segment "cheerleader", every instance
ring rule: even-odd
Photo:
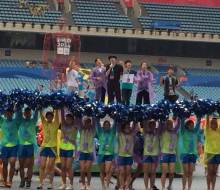
[[[110,181],[112,173],[112,167],[114,156],[114,150],[116,134],[116,125],[115,121],[113,124],[113,120],[107,116],[106,117],[97,122],[96,128],[97,130],[97,136],[100,144],[98,154],[98,163],[100,166],[100,176],[102,187],[103,190],[109,188]]]
[[[96,124],[95,119],[90,117],[84,116],[82,119],[80,126],[80,155],[79,159],[80,163],[80,170],[82,186],[81,186],[80,190],[90,190],[91,176],[91,169],[92,163],[94,159],[93,153],[94,149],[94,138],[96,133],[95,124]],[[85,179],[87,176],[87,185]]]
[[[55,161],[57,154],[57,135],[60,123],[59,120],[58,110],[54,110],[56,111],[47,111],[45,116],[41,111],[41,117],[43,132],[43,141],[41,145],[41,150],[40,155],[41,159],[40,166],[40,185],[36,188],[39,189],[43,189],[43,183],[48,174],[49,176],[50,183],[47,189],[53,189],[53,181],[54,173]]]
[[[143,163],[144,177],[144,181],[146,190],[155,190],[157,189],[155,185],[156,171],[158,165],[159,157],[159,133],[160,133],[157,122],[154,120],[146,120],[141,123],[141,124],[144,130],[144,154]],[[149,184],[149,179],[150,181],[150,187]]]
[[[179,123],[175,120],[168,119],[164,124],[165,124],[163,127],[161,136],[160,137],[161,157],[162,173],[161,178],[162,190],[166,189],[165,188],[167,172],[169,173],[169,184],[167,190],[171,189],[172,184],[174,176],[175,169],[176,155],[176,146],[178,138],[178,133]]]
[[[20,121],[19,114],[16,114],[16,117],[13,117],[14,113],[13,108],[9,108],[4,112],[4,117],[0,115],[0,125],[2,132],[2,140],[1,144],[2,148],[1,153],[1,157],[3,164],[3,182],[5,187],[7,188],[11,188],[12,184],[13,177],[15,172],[15,164],[17,159],[18,147],[18,141],[19,143],[18,134],[18,126],[20,125]],[[9,174],[9,182],[8,179],[8,164],[10,165]]]
[[[62,184],[59,189],[64,190],[62,189],[71,190],[73,189],[73,172],[72,167],[74,156],[74,152],[76,148],[76,138],[78,130],[79,124],[78,120],[74,118],[74,116],[70,113],[64,113],[64,110],[61,110],[61,135],[60,150],[61,166],[61,170]],[[66,177],[68,176],[70,183],[67,187],[66,185]]]
[[[36,126],[38,118],[38,111],[35,111],[32,118],[32,111],[29,107],[25,107],[23,115],[21,111],[20,116],[21,120],[18,133],[19,139],[19,147],[18,152],[20,171],[20,176],[21,180],[19,188],[24,188],[25,184],[27,189],[31,187],[31,181],[33,173],[34,159],[34,148],[35,148],[37,144],[36,139],[36,132],[37,134]],[[25,165],[27,168],[27,172],[26,177],[27,175],[27,180],[25,180]]]
[[[182,182],[183,190],[186,190],[186,185],[188,182],[188,190],[191,190],[192,180],[193,173],[195,166],[196,161],[198,157],[198,152],[197,148],[198,140],[200,129],[200,122],[201,118],[197,118],[196,126],[195,124],[194,126],[194,121],[190,119],[184,120],[186,119],[182,119],[181,122],[181,130],[179,130],[179,141],[180,145],[179,149],[181,153],[180,156],[182,161],[183,171],[183,175]]]
[[[220,163],[220,128],[218,124],[218,120],[216,117],[212,117],[211,122],[208,115],[207,117],[206,122],[206,128],[204,129],[205,139],[205,162],[207,165],[207,189],[209,190],[213,190],[215,189],[216,177],[218,169],[218,167]]]
[[[136,124],[126,121],[128,122],[123,122],[118,125],[118,156],[117,163],[119,167],[119,186],[120,186],[119,190],[129,190],[129,186],[131,181],[131,167],[133,163],[133,157],[134,140]]]
[[[137,178],[142,174],[143,166],[142,159],[143,161],[143,150],[144,142],[143,131],[140,126],[140,124],[137,130],[136,129],[136,134],[134,140],[134,146],[133,155],[134,161],[136,164],[136,169],[135,171],[132,175],[132,179],[130,183],[130,189],[134,189],[132,187],[134,182],[136,179]]]

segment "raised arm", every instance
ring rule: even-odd
[[[96,121],[96,130],[98,137],[101,133],[102,131],[101,122],[100,124],[100,119],[98,119],[100,118],[96,119],[95,123]]]
[[[40,115],[42,123],[45,123],[46,122],[45,115],[44,116],[42,109],[40,112]]]
[[[56,110],[54,112],[54,121],[53,122],[58,124],[59,122],[59,112],[60,111]]]
[[[210,116],[208,115],[206,115],[206,128],[209,128],[210,126]]]
[[[97,119],[96,117],[92,117],[92,129],[94,129],[95,131],[96,127]]]
[[[197,117],[196,126],[195,124],[195,129],[194,129],[196,133],[197,131],[197,134],[200,130],[201,117]]]
[[[23,117],[23,115],[22,108],[20,108],[16,110],[15,118],[16,120],[16,125],[19,126],[22,121]]]
[[[173,118],[174,131],[177,132],[181,126],[181,119],[179,118],[175,118],[174,120]]]
[[[75,117],[74,122],[74,126],[75,124],[78,129],[82,128],[83,124],[82,119],[81,117]]]
[[[35,122],[35,124],[38,120],[38,110],[35,110],[33,116],[33,122]]]
[[[166,122],[164,121],[160,121],[157,128],[157,133],[158,135],[162,135],[162,134],[167,128]]]
[[[61,123],[64,124],[65,122],[65,113],[64,109],[61,109]]]
[[[180,132],[183,133],[185,129],[185,118],[184,117],[180,119]]]

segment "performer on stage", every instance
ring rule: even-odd
[[[78,120],[74,117],[72,113],[65,113],[64,109],[62,109],[61,112],[61,133],[60,152],[61,166],[61,170],[62,184],[59,189],[63,190],[64,189],[69,190],[73,190],[73,181],[74,173],[72,169],[73,159],[74,159],[74,155],[76,148],[76,141],[79,124]],[[68,176],[70,184],[68,186],[66,183],[66,177]]]
[[[142,61],[140,70],[138,71],[135,79],[137,83],[137,93],[136,104],[141,105],[142,103],[146,104],[150,104],[150,99],[151,99],[153,95],[152,84],[153,78],[153,74],[148,70],[148,66],[146,62],[143,62]]]
[[[161,85],[165,86],[164,87],[164,99],[166,99],[172,102],[174,102],[178,99],[178,95],[176,93],[176,87],[178,86],[179,82],[175,75],[174,74],[174,69],[173,67],[169,67],[167,73],[167,75],[161,78]]]
[[[97,132],[97,136],[99,144],[100,144],[98,154],[98,163],[100,166],[100,175],[102,187],[102,189],[109,189],[109,186],[112,173],[112,166],[115,154],[114,149],[116,141],[116,123],[108,116],[106,116],[106,117],[97,121],[96,128]]]
[[[183,171],[183,175],[182,182],[183,190],[187,190],[185,189],[191,190],[192,181],[193,173],[195,166],[196,161],[198,157],[198,151],[197,147],[198,143],[198,139],[200,130],[200,124],[201,118],[197,118],[197,120],[196,125],[195,125],[193,120],[189,119],[183,119],[185,118],[181,119],[181,127],[179,133],[179,144],[180,156],[182,161]],[[188,186],[186,189],[186,184],[188,184]]]
[[[178,139],[178,130],[180,126],[179,119],[174,119],[176,120],[170,119],[169,119],[163,124],[165,125],[160,127],[162,127],[162,133],[160,137],[161,157],[162,171],[161,182],[162,186],[162,190],[165,190],[166,178],[168,172],[169,176],[169,184],[167,188],[168,189],[172,189],[172,184],[174,176],[175,171],[176,155],[176,147]]]
[[[220,163],[220,128],[218,122],[219,122],[217,117],[213,116],[211,120],[209,115],[207,115],[206,122],[206,126],[204,130],[205,140],[205,164],[207,164],[207,190],[214,190],[215,188],[216,178],[218,170],[218,167]]]
[[[14,110],[13,108],[9,108],[5,111],[4,116],[0,116],[0,125],[2,132],[2,138],[1,147],[2,145],[1,154],[1,158],[3,162],[3,183],[6,188],[11,188],[15,171],[15,164],[17,159],[18,147],[19,140],[18,137],[18,126],[20,125],[20,121],[19,114],[16,114],[16,117],[12,117],[14,116]],[[10,166],[9,173],[8,171],[8,163]],[[8,172],[9,174],[9,180],[8,177]]]
[[[91,176],[91,169],[92,163],[94,159],[94,139],[96,132],[96,128],[95,130],[96,123],[95,118],[87,117],[89,116],[84,116],[82,119],[80,126],[80,158],[79,156],[80,164],[80,169],[81,179],[82,185],[80,189],[83,190],[90,190]],[[86,181],[86,176],[87,178],[87,184]]]
[[[66,83],[68,92],[73,92],[71,91],[78,92],[79,90],[79,79],[78,81],[79,76],[78,71],[76,69],[77,67],[75,57],[73,57],[70,59],[69,66],[66,70]]]
[[[92,71],[90,75],[90,79],[91,79],[95,87],[95,91],[96,95],[95,96],[95,100],[100,101],[104,103],[105,99],[106,87],[106,68],[104,67],[102,62],[101,59],[97,58],[96,57],[95,62],[96,66]]]
[[[146,120],[142,122],[141,123],[141,124],[144,130],[144,147],[143,164],[144,178],[145,188],[148,190],[154,189],[157,190],[156,186],[155,185],[156,173],[157,165],[158,167],[160,149],[159,145],[160,125],[158,128],[158,124],[156,121],[152,120]],[[150,181],[150,185],[149,183]]]
[[[136,130],[135,132],[136,127],[136,123],[126,121],[118,124],[118,156],[117,163],[119,167],[119,186],[120,186],[119,190],[128,190],[130,185],[131,179],[131,167],[133,163],[133,156],[134,142],[134,138],[136,134]]]
[[[124,70],[122,78],[122,103],[126,105],[130,105],[130,99],[131,97],[134,84],[134,77],[136,73],[136,72],[131,69],[132,65],[132,64],[131,60],[126,60],[124,64]]]
[[[115,56],[109,56],[109,58],[108,58],[110,63],[109,64],[106,68],[107,84],[108,102],[109,103],[113,103],[115,98],[117,102],[121,102],[121,96],[120,83],[120,79],[123,73],[123,66],[117,63],[117,57]]]
[[[41,112],[41,117],[43,132],[43,141],[41,145],[41,150],[40,154],[41,158],[40,167],[40,183],[37,189],[43,189],[43,183],[48,174],[49,176],[50,183],[47,189],[53,189],[53,181],[54,173],[55,161],[57,154],[57,135],[60,123],[59,120],[58,110],[54,110],[56,111],[47,111],[45,115]]]
[[[31,186],[31,181],[33,173],[34,159],[34,153],[37,146],[36,137],[37,131],[38,111],[35,111],[32,118],[32,112],[31,108],[27,107],[25,108],[24,109],[24,113],[20,112],[19,111],[20,117],[20,122],[18,134],[19,138],[19,147],[18,152],[20,171],[20,176],[21,180],[19,188],[24,188],[26,184],[26,188],[30,188]],[[25,176],[25,168],[27,168],[27,172]],[[25,180],[25,177],[27,177],[27,180]]]

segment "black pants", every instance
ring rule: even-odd
[[[119,82],[111,81],[107,83],[107,87],[108,99],[108,103],[113,103],[115,98],[116,98],[116,100],[119,104],[121,101],[121,97],[120,84]]]
[[[144,104],[150,104],[150,101],[149,92],[145,90],[143,90],[137,93],[136,102],[137,105],[141,105],[143,102],[144,100]]]
[[[178,100],[179,96],[177,95],[166,95],[165,94],[164,99],[170,101],[172,103],[176,102]]]
[[[100,88],[96,88],[95,92],[96,90],[96,95],[95,99],[98,101],[100,101],[104,103],[105,101],[105,95],[106,91],[104,87],[98,87]]]
[[[132,93],[132,89],[122,89],[122,103],[126,105],[130,105],[130,100]]]

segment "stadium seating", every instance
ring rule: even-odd
[[[44,92],[48,92],[49,86],[49,81],[47,80],[38,79],[24,78],[1,78],[0,83],[0,90],[5,92],[8,93],[13,89],[19,88],[22,89],[36,90],[39,85],[43,85],[44,87]]]
[[[133,27],[131,22],[127,16],[123,15],[120,14],[116,7],[116,2],[112,1],[98,1],[96,0],[92,1],[78,0],[74,0],[74,4],[76,7],[77,11],[72,13],[72,16],[75,24],[79,26],[94,26],[101,27],[99,26],[106,27],[116,27],[131,28]]]
[[[19,8],[19,4],[17,0],[3,0],[5,1],[1,1],[0,12],[0,20],[4,22],[14,22],[31,23],[50,24],[54,24],[58,23],[58,22],[62,16],[62,13],[57,11],[52,11],[48,10],[44,12],[44,14],[38,16],[34,15],[31,14],[29,9],[25,7],[21,8]],[[46,2],[44,1],[33,0],[30,2],[34,2],[34,5],[43,3],[44,6]]]
[[[178,23],[181,24],[179,28],[172,29],[178,31],[187,31],[203,33],[207,33],[216,34],[220,32],[220,8],[201,7],[189,6],[177,5],[165,4],[147,3],[143,3],[141,7],[145,10],[146,14],[139,17],[139,20],[141,24],[144,29],[153,29],[153,28],[152,24],[156,23],[160,21],[172,23],[174,25]],[[173,30],[168,26],[172,24],[167,24],[167,28],[162,25],[157,26],[157,29],[165,29],[169,30],[169,29]]]
[[[23,76],[24,77],[30,77],[34,79],[43,79],[47,80],[52,78],[53,74],[54,73],[50,71],[52,70],[45,69],[40,66],[40,62],[39,61],[35,61],[36,65],[32,67],[27,67],[26,62],[23,60],[7,59],[4,59],[0,60],[0,77],[6,78],[10,77],[19,78]]]

